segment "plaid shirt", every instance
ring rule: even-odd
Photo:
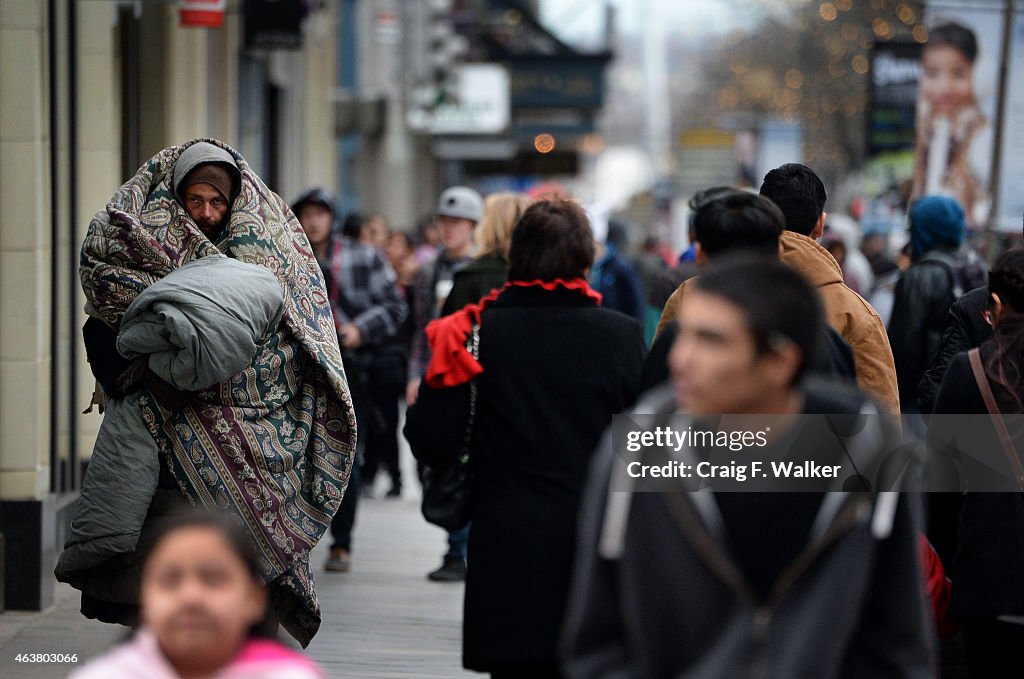
[[[339,335],[344,324],[353,323],[359,328],[364,346],[372,346],[395,334],[408,312],[407,303],[401,298],[397,284],[397,278],[389,262],[375,249],[349,238],[333,239],[327,270],[324,272],[328,282],[330,302]]]
[[[413,306],[413,318],[414,326],[408,373],[409,379],[422,378],[425,373],[431,357],[431,352],[425,330],[428,323],[440,316],[441,309],[453,282],[454,274],[473,261],[472,257],[452,259],[443,251],[432,261],[422,267],[414,284],[416,290]]]

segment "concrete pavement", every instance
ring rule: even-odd
[[[418,513],[419,492],[407,450],[402,450],[407,483],[403,499],[361,499],[353,543],[353,572],[342,574],[324,572],[329,536],[316,547],[312,556],[324,624],[307,651],[332,677],[385,678],[413,677],[446,679],[477,676],[460,668],[462,584],[430,583],[424,575],[438,566],[446,546],[444,531],[426,524]],[[7,679],[64,677],[76,666],[106,650],[126,633],[123,628],[88,620],[79,615],[77,591],[61,584],[53,607],[41,613],[7,612],[0,615],[0,677]],[[15,659],[19,653],[78,653],[78,663],[19,663]]]
[[[317,573],[318,594],[324,617],[323,626],[310,645],[309,652],[333,677],[397,678],[402,677],[445,678],[481,676],[461,670],[461,628],[463,587],[461,583],[434,583],[426,580],[426,573],[438,567],[447,545],[444,531],[425,523],[419,513],[418,498],[361,500],[353,544],[353,571],[347,574]],[[320,567],[326,558],[326,539],[316,549],[314,565]]]

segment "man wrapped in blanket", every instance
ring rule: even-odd
[[[325,532],[340,503],[350,475],[356,440],[355,418],[323,276],[300,225],[284,200],[268,189],[238,153],[219,141],[206,138],[165,149],[148,161],[92,220],[82,248],[80,274],[90,318],[84,330],[88,358],[102,391],[105,412],[69,536],[55,571],[58,579],[82,590],[82,614],[109,622],[136,625],[139,566],[153,531],[165,517],[193,506],[223,511],[246,529],[254,542],[270,594],[271,616],[305,647],[316,632],[321,619],[309,563],[310,552]]]

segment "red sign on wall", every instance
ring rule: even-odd
[[[181,25],[187,27],[219,28],[223,26],[227,0],[181,0],[179,13]]]

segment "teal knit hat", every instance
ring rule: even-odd
[[[947,196],[928,196],[919,200],[912,206],[909,214],[910,228],[910,238],[915,259],[932,249],[942,246],[960,246],[966,237],[967,224],[964,210],[956,200]]]

